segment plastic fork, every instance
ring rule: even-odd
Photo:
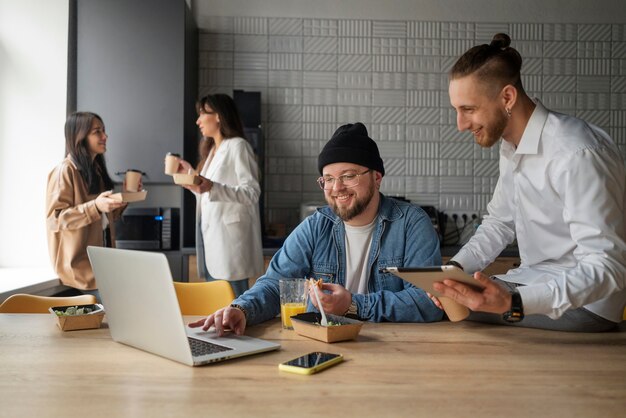
[[[318,303],[319,310],[321,314],[321,325],[324,326],[328,326],[328,322],[318,294],[318,289],[316,285],[313,285],[314,292],[316,299]]]

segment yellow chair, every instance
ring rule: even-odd
[[[48,313],[49,307],[64,306],[72,306],[98,303],[96,297],[89,294],[75,296],[59,297],[53,297],[23,294],[14,294],[7,298],[0,306],[0,313]]]
[[[216,280],[218,281],[186,283],[188,282],[174,282],[174,285],[179,303],[182,315],[209,315],[221,308],[228,306],[235,298],[234,292],[229,282],[224,280]]]

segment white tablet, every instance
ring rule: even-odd
[[[484,286],[470,275],[459,268],[451,265],[445,265],[443,266],[421,267],[387,267],[381,271],[391,273],[416,286],[430,293],[435,296],[439,297],[442,295],[434,289],[432,285],[435,282],[443,282],[444,279],[451,279],[482,290]]]

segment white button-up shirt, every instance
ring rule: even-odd
[[[507,245],[517,239],[521,260],[521,266],[499,277],[503,280],[525,285],[518,288],[522,298],[525,314],[544,314],[555,320],[567,310],[584,306],[589,311],[614,322],[621,322],[626,299],[626,195],[625,191],[626,175],[622,156],[613,141],[600,129],[577,118],[549,111],[539,101],[528,123],[517,149],[506,140],[501,143],[499,164],[500,176],[486,215],[476,233],[453,259],[458,262],[469,272],[481,270],[493,261]]]

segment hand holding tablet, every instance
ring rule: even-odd
[[[470,275],[457,267],[449,265],[444,266],[422,267],[390,267],[383,269],[383,272],[391,273],[416,286],[430,293],[439,299],[450,321],[455,322],[465,319],[469,314],[469,309],[447,297],[440,295],[442,294],[434,289],[433,283],[438,282],[442,282],[446,279],[451,279],[476,288],[481,290],[484,286]]]

